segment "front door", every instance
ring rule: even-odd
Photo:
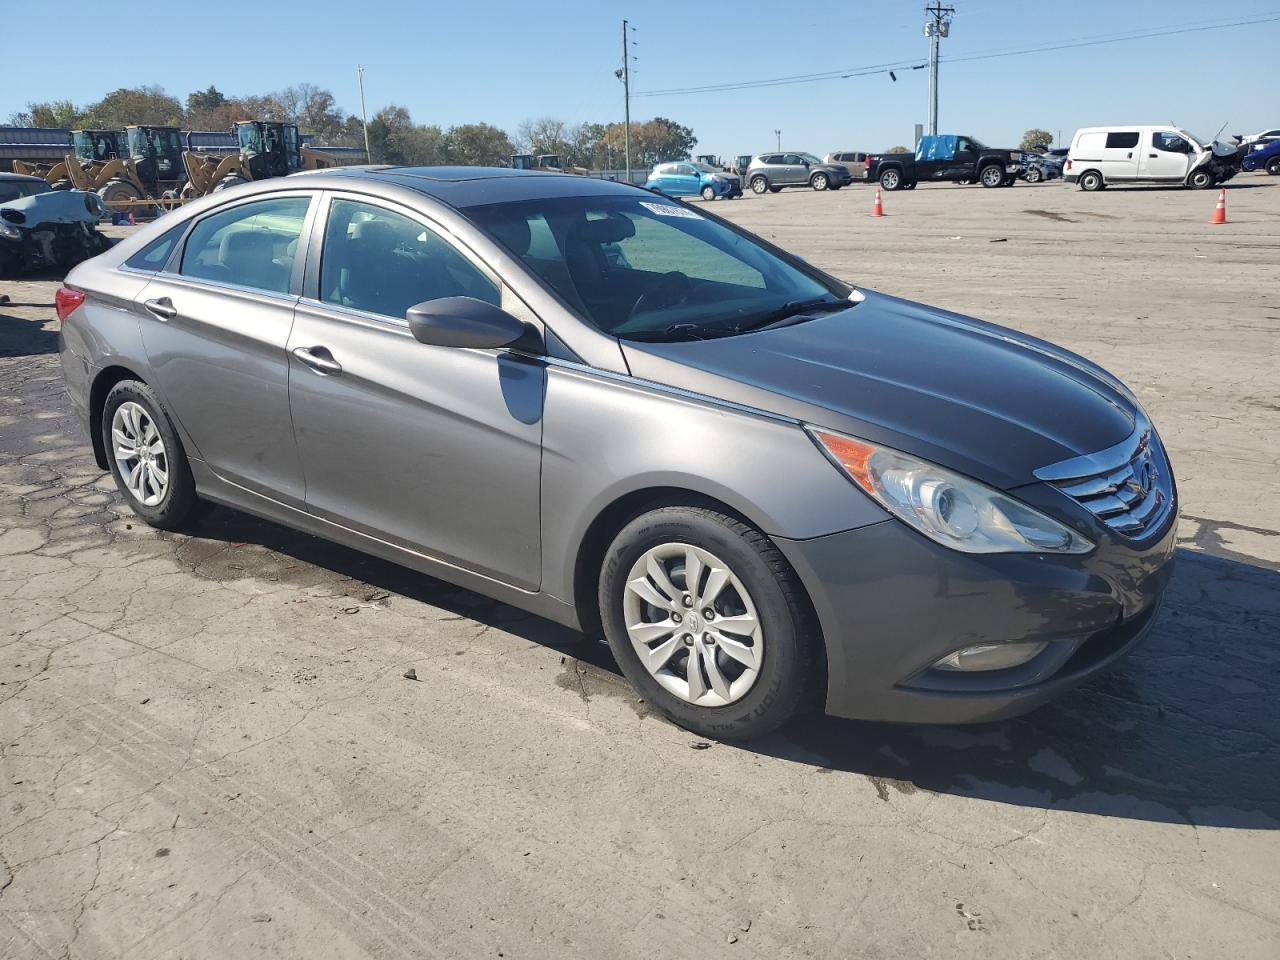
[[[805,163],[803,158],[795,154],[788,154],[783,156],[783,169],[782,176],[779,182],[792,185],[808,183],[808,167]]]
[[[1140,176],[1146,179],[1181,182],[1189,173],[1189,165],[1194,156],[1194,151],[1190,142],[1176,133],[1156,130],[1150,132],[1150,142],[1142,153],[1140,163]]]
[[[335,523],[530,590],[541,584],[540,484],[544,363],[506,351],[447,348],[421,344],[412,337],[404,317],[409,306],[438,297],[469,296],[516,309],[495,278],[413,211],[329,194],[320,265],[309,273],[289,344],[291,410],[306,482],[306,502],[309,512]]]
[[[296,506],[302,506],[302,476],[290,420],[286,351],[302,272],[294,270],[294,254],[312,202],[311,194],[295,192],[222,207],[195,222],[188,235],[179,261],[172,272],[158,273],[139,295],[136,302],[145,349],[163,399],[198,448],[190,452],[221,477],[247,489]]]

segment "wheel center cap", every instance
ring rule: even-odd
[[[686,615],[686,625],[689,632],[696,634],[702,632],[703,626],[701,618],[698,614],[691,612]]]

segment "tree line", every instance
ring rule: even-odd
[[[295,123],[302,133],[313,134],[320,145],[364,147],[365,140],[360,118],[341,109],[331,91],[306,82],[272,93],[230,97],[212,85],[181,100],[157,86],[116,89],[96,102],[81,107],[68,100],[34,102],[8,118],[10,125],[80,129],[121,129],[128,125],[177,126],[193,130],[227,130],[237,120],[256,119]],[[557,154],[563,164],[613,170],[624,166],[625,132],[623,123],[569,123],[549,117],[526,120],[513,134],[483,121],[447,127],[415,122],[405,107],[392,104],[379,110],[368,119],[370,162],[413,165],[506,165],[515,153]],[[691,128],[659,116],[650,120],[631,123],[631,165],[639,170],[663,162],[689,158],[697,140]]]

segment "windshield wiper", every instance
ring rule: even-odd
[[[840,299],[830,299],[830,294],[806,300],[788,301],[776,309],[749,320],[743,321],[734,328],[736,332],[757,331],[802,322],[807,315],[819,310],[842,309],[854,305],[851,301]]]

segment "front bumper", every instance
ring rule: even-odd
[[[819,618],[827,648],[827,714],[857,719],[933,723],[960,723],[998,720],[1032,710],[1099,672],[1142,640],[1151,629],[1172,568],[1177,512],[1141,544],[1108,532],[1090,531],[1098,547],[1085,557],[1030,554],[967,555],[937,545],[895,519],[851,531],[803,541],[779,539],[777,543],[803,581]],[[1048,641],[1047,649],[1022,667],[977,673],[935,670],[931,666],[953,651],[976,644],[1023,640]],[[1019,490],[1028,503],[1057,492]]]

